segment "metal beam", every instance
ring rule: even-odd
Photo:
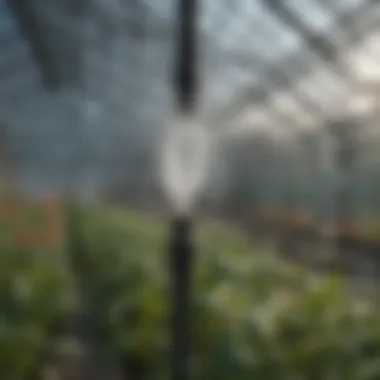
[[[335,60],[336,56],[336,50],[329,40],[323,36],[315,33],[308,28],[304,21],[294,14],[294,12],[287,7],[282,0],[266,0],[262,2],[271,12],[274,15],[282,22],[288,26],[300,35],[308,46],[318,54],[322,59],[324,61],[330,62]]]
[[[346,47],[351,47],[357,44],[362,40],[363,34],[356,33],[352,33],[352,24],[355,20],[362,19],[369,15],[373,10],[375,6],[379,6],[378,0],[369,0],[357,8],[356,8],[354,12],[348,12],[343,14],[338,18],[337,23],[344,31],[347,35],[347,41],[346,46],[342,47],[343,46],[338,47],[339,50]],[[230,60],[234,62],[245,68],[252,64],[252,60],[248,57],[241,57],[234,55]],[[368,31],[372,30],[378,25],[376,24],[374,25],[368,25]],[[328,68],[336,64],[336,61],[328,62]],[[302,76],[306,76],[310,74],[310,69],[308,69],[306,73]],[[338,72],[336,73],[340,76],[342,75]],[[326,0],[318,0],[320,1],[328,1]],[[281,63],[280,61],[278,67]]]
[[[371,12],[372,12],[374,8],[379,6],[379,0],[367,0],[358,5],[354,10],[348,12],[344,12],[343,14],[338,17],[338,21],[337,23],[340,28],[344,29],[352,27],[356,20],[362,19],[366,16]],[[330,12],[330,14],[334,14],[334,10],[331,4],[330,0],[314,0],[319,4],[323,5],[324,9]]]
[[[291,76],[282,68],[278,66],[267,62],[263,62],[259,55],[252,56],[252,61],[255,66],[260,65],[260,77],[266,78],[265,80],[275,81],[278,83],[277,90],[289,88],[292,81]],[[352,12],[345,13],[338,18],[338,24],[348,32],[353,22],[359,18],[363,18],[373,10],[374,6],[378,5],[378,0],[369,0],[357,8]],[[219,119],[223,120],[229,120],[239,114],[252,100],[252,90],[248,88],[239,98],[235,104],[244,104],[244,105],[232,107]],[[313,46],[314,50],[322,45],[322,58],[329,66],[336,65],[336,61],[339,53],[336,48],[330,46],[323,43],[326,37],[322,37],[322,42],[317,37],[317,46]],[[307,113],[313,115],[317,114],[323,117],[321,109],[303,92],[301,97],[293,93],[291,95],[301,106]],[[266,103],[273,92],[264,90],[261,95],[260,99],[256,96],[254,100],[255,104],[260,103]],[[356,43],[360,37],[359,35],[350,36],[348,43]],[[308,35],[311,31],[301,24],[303,34],[305,30]],[[269,0],[273,8],[277,0]],[[312,37],[312,43],[314,44],[316,38]],[[341,71],[337,73],[341,76]],[[296,32],[300,33],[299,28]],[[291,19],[295,18],[293,14]],[[352,84],[351,78],[348,78]]]
[[[215,125],[218,125],[232,119],[238,115],[249,103],[262,105],[268,102],[273,94],[278,91],[289,88],[293,80],[292,76],[284,69],[268,61],[262,59],[257,51],[252,57],[254,70],[258,75],[261,80],[252,87],[244,91],[238,98],[233,107],[227,109],[220,117],[216,117]],[[319,117],[322,113],[321,109],[304,93],[300,96],[293,93],[288,95],[293,98],[301,107],[305,112],[313,117],[317,116]],[[294,121],[285,116],[278,110],[274,109],[276,116],[283,122],[289,125],[294,123]]]
[[[310,49],[316,53],[323,63],[328,64],[329,67],[333,69],[336,74],[346,81],[351,88],[359,86],[344,66],[339,64],[339,55],[341,51],[341,47],[335,46],[328,37],[321,34],[317,34],[308,28],[304,21],[293,13],[282,0],[261,0],[264,6],[274,14],[279,20],[299,34]],[[369,14],[378,3],[378,1],[370,0],[358,7],[353,11],[345,13],[337,18],[337,24],[342,29],[350,30],[353,24],[358,18],[362,18]],[[354,34],[349,40],[355,40],[362,37]],[[350,44],[352,42],[347,40],[346,46]]]
[[[29,0],[7,0],[9,9],[11,10],[17,20],[22,33],[25,39],[29,41],[33,52],[34,58],[39,68],[43,82],[47,89],[52,90],[56,89],[60,84],[60,80],[58,71],[54,63],[54,59],[51,53],[47,47],[43,36],[43,32],[40,27],[35,14],[32,4]]]
[[[292,79],[287,75],[285,71],[267,62],[260,62],[260,68],[257,72],[262,79],[252,88],[249,88],[242,93],[232,107],[228,109],[219,116],[215,118],[214,125],[224,124],[240,114],[249,104],[258,105],[265,105],[274,93],[283,89],[289,88]],[[301,107],[305,113],[314,117],[321,114],[321,111],[317,105],[304,93],[302,97],[293,93],[288,95],[295,100]],[[294,120],[289,120],[289,117],[285,116],[279,109],[273,109],[276,118],[280,119],[283,124],[289,126],[294,124]],[[257,64],[260,58],[256,55],[255,64]]]

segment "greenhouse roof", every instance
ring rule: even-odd
[[[372,112],[377,98],[377,84],[380,80],[380,4],[374,0],[305,0],[301,2],[293,0],[208,0],[202,2],[201,17],[201,46],[203,54],[204,105],[216,119],[226,120],[225,111],[233,121],[244,115],[244,121],[253,124],[263,122],[262,113],[277,124],[315,125],[332,116],[351,110],[357,112]],[[2,89],[3,96],[14,94],[23,77],[31,76],[19,90],[29,94],[37,70],[46,85],[60,87],[85,87],[90,99],[105,105],[130,111],[146,101],[157,111],[164,109],[162,100],[166,98],[166,106],[170,106],[170,65],[172,56],[170,48],[174,30],[174,3],[167,0],[94,0],[90,1],[56,0],[37,0],[26,6],[20,0],[1,0],[3,9],[0,35],[3,43],[0,53],[3,58],[0,64],[10,86]],[[138,89],[141,100],[132,89]]]
[[[68,124],[82,125],[77,147],[91,146],[92,153],[105,156],[132,154],[133,149],[143,149],[148,136],[155,134],[171,115],[173,46],[175,27],[175,2],[166,0],[36,0],[29,2],[18,0],[0,0],[0,74],[2,78],[0,93],[1,113],[28,142],[18,147],[25,155],[32,150],[30,141],[36,141],[36,146],[48,138],[51,143],[43,143],[53,152],[61,152],[60,160],[70,155],[63,146],[64,137],[58,138],[57,130]],[[308,130],[319,130],[333,120],[358,117],[368,125],[373,125],[379,108],[380,73],[380,3],[376,0],[212,0],[202,0],[199,37],[202,61],[201,70],[203,89],[201,105],[205,122],[226,131],[253,131],[259,128],[284,134]],[[74,149],[69,137],[66,149]],[[78,133],[72,127],[69,133]],[[67,116],[74,108],[77,112]]]

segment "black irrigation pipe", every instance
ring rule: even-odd
[[[199,7],[198,0],[178,0],[177,3],[178,8],[176,44],[175,48],[176,60],[174,67],[174,90],[176,105],[181,116],[185,116],[189,114],[193,114],[196,110],[197,98],[199,87],[198,69],[197,32],[198,10]]]
[[[192,242],[192,232],[193,222],[189,216],[182,216],[174,215],[171,226],[171,235],[169,245],[169,269],[171,278],[172,314],[171,380],[187,380],[191,378],[190,372],[191,340],[191,312],[193,280],[193,268],[195,260],[195,252]],[[180,118],[192,117],[196,110],[198,90],[197,43],[198,0],[177,0],[178,16],[176,47],[176,59],[174,73],[174,92],[177,109]]]

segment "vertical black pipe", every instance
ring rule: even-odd
[[[186,217],[175,217],[171,225],[170,266],[172,281],[171,285],[172,297],[172,329],[173,334],[171,360],[172,380],[188,380],[190,376],[189,360],[191,347],[190,340],[190,319],[191,297],[194,255],[194,251],[191,240],[192,230],[192,224],[190,219]],[[176,100],[176,105],[181,116],[185,117],[193,114],[196,109],[196,99],[198,88],[196,47],[197,37],[197,0],[178,0],[178,25],[176,45],[176,66],[174,72],[174,89]]]
[[[189,361],[191,344],[190,343],[191,332],[190,331],[191,297],[194,259],[194,248],[191,240],[192,230],[192,224],[190,219],[180,217],[173,220],[172,225],[172,236],[170,250],[170,264],[172,276],[171,288],[173,305],[172,316],[172,324],[173,334],[171,362],[172,374],[172,380],[188,380],[190,377],[190,365]]]
[[[198,0],[178,0],[178,23],[176,47],[176,52],[177,58],[175,70],[174,85],[179,111],[183,113],[190,113],[194,111],[196,106],[196,97],[198,89],[197,51],[196,47],[197,39],[197,22]]]

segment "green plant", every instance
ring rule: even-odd
[[[66,286],[64,276],[56,253],[39,250],[26,249],[22,250],[3,244],[0,249],[0,378],[8,380],[30,380],[38,377],[41,370],[47,363],[47,353],[52,350],[55,337],[53,333],[56,326],[61,323],[67,312]]]
[[[202,223],[197,230],[198,254],[194,306],[192,313],[194,354],[193,361],[194,379],[201,380],[306,379],[376,380],[380,378],[380,318],[376,305],[345,294],[338,278],[329,278],[318,281],[301,269],[283,261],[270,252],[255,247],[242,236],[228,229],[209,223]],[[85,280],[91,290],[92,302],[108,336],[108,343],[104,347],[104,354],[121,358],[129,363],[138,362],[143,379],[165,380],[169,377],[168,358],[170,339],[169,276],[167,262],[165,224],[155,218],[140,214],[91,205],[83,210],[83,224]],[[68,317],[69,280],[62,269],[62,253],[36,249],[19,249],[4,237],[0,242],[0,378],[7,380],[32,380],[44,365],[47,351],[52,351],[56,342],[50,328]]]
[[[380,319],[375,306],[366,303],[364,311],[360,309],[359,300],[345,295],[338,279],[331,278],[318,282],[300,269],[284,262],[270,253],[252,249],[245,239],[224,229],[204,225],[200,230],[195,301],[193,313],[194,331],[194,356],[193,360],[194,378],[199,380],[266,379],[331,379],[374,380],[380,378],[378,362],[380,358]],[[107,349],[116,355],[137,358],[144,364],[146,379],[168,379],[168,348],[170,333],[168,294],[168,277],[165,247],[165,231],[160,223],[151,218],[140,216],[136,219],[127,213],[93,210],[87,214],[86,240],[93,284],[104,325],[108,331],[111,344]]]

